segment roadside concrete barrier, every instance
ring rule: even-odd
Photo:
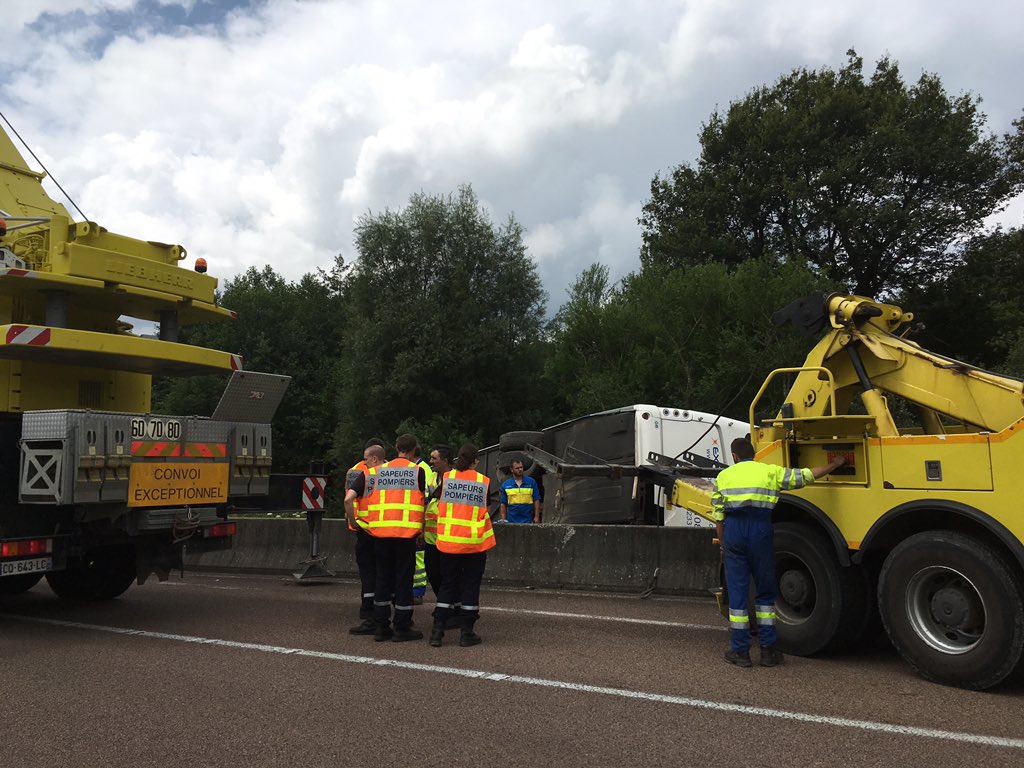
[[[587,589],[639,593],[650,588],[659,594],[705,594],[718,585],[718,549],[710,543],[714,532],[706,529],[666,528],[639,526],[570,525],[504,525],[494,525],[497,545],[489,551],[485,583],[538,588]],[[239,519],[232,550],[186,555],[186,569],[197,570],[292,574],[309,555],[309,531],[304,519]],[[327,567],[340,577],[357,577],[354,550],[355,537],[341,520],[324,520],[319,546]]]

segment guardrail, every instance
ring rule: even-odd
[[[718,585],[718,549],[710,543],[714,532],[707,529],[590,525],[504,525],[494,525],[497,544],[489,553],[484,583],[540,588],[585,589],[622,592],[705,595]],[[185,555],[186,570],[194,570],[292,574],[309,555],[309,530],[305,519],[269,520],[237,519],[238,531],[231,550]],[[348,531],[343,520],[324,520],[319,543],[325,566],[340,577],[357,577],[354,550],[355,535]]]

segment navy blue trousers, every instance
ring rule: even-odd
[[[739,511],[726,516],[723,526],[724,563],[729,602],[731,649],[740,653],[749,651],[751,644],[748,598],[752,576],[756,589],[755,606],[758,625],[758,642],[763,647],[774,646],[776,642],[775,613],[776,586],[774,560],[773,529],[768,511],[748,512]]]
[[[374,620],[379,628],[388,628],[392,618],[392,599],[394,603],[394,627],[398,630],[406,630],[412,625],[413,576],[415,567],[416,542],[414,538],[402,538],[378,537],[373,539],[376,565],[376,583],[374,599]]]

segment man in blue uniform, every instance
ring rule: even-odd
[[[510,467],[512,476],[503,482],[500,491],[500,498],[499,519],[504,522],[517,523],[541,523],[541,497],[539,488],[534,478],[524,475],[523,461],[512,461]]]
[[[771,667],[783,662],[783,655],[776,647],[775,608],[776,590],[772,517],[780,492],[799,489],[831,472],[846,461],[841,457],[822,467],[794,469],[754,462],[755,451],[749,439],[739,437],[730,444],[734,465],[721,471],[716,480],[712,499],[713,513],[724,554],[726,584],[729,600],[731,648],[725,655],[726,662],[743,667],[753,666],[749,654],[751,638],[747,600],[751,575],[756,585],[756,613],[762,666]]]

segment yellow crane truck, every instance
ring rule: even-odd
[[[858,296],[819,294],[794,303],[774,316],[776,323],[792,323],[811,334],[828,329],[800,367],[773,370],[749,408],[750,430],[759,461],[787,467],[822,466],[841,454],[848,464],[803,490],[783,494],[774,512],[779,643],[788,653],[810,655],[853,647],[883,628],[902,657],[924,677],[940,683],[983,691],[1024,673],[1024,391],[1020,380],[991,373],[925,350],[906,337],[914,316],[893,305]],[[710,511],[709,492],[685,480],[675,481],[673,502],[706,516]],[[758,419],[767,391],[792,381],[774,416]]]
[[[80,600],[112,598],[155,573],[161,580],[181,565],[184,545],[191,551],[228,548],[236,526],[226,520],[226,511],[234,498],[267,494],[272,451],[270,421],[289,378],[243,371],[241,356],[177,342],[181,325],[235,317],[215,303],[216,279],[206,274],[204,262],[191,269],[178,265],[186,256],[185,248],[116,235],[90,221],[73,221],[67,210],[48,196],[42,184],[45,174],[29,167],[6,132],[0,130],[0,596],[27,591],[44,576],[58,596]],[[212,418],[165,416],[150,413],[152,375],[184,376],[215,373],[231,377]],[[134,335],[124,317],[153,322],[154,335]]]

